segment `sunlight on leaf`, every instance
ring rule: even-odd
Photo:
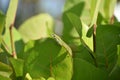
[[[90,46],[90,48],[93,52],[93,43],[92,45],[93,41],[91,36],[91,38],[87,38],[86,33],[87,35],[88,27],[88,26],[81,22],[80,18],[74,14],[70,13],[67,14],[67,15],[73,27],[74,26],[75,27],[77,32],[78,32],[80,38],[79,39],[84,46],[87,46],[85,45],[86,43],[89,48]],[[85,44],[83,43],[85,42]]]
[[[18,0],[10,0],[10,1],[8,8],[7,13],[6,17],[7,15],[6,20],[6,28],[10,28],[8,27],[13,23],[14,23],[15,18],[18,4]]]
[[[4,14],[1,12],[0,13],[0,47],[1,47],[2,35],[3,30],[5,25],[5,18],[6,18]]]
[[[91,26],[94,24],[96,24],[97,20],[98,14],[101,4],[102,1],[100,0],[92,0],[91,5],[91,19],[92,19],[90,27]]]
[[[49,37],[53,32],[53,20],[51,16],[47,14],[40,14],[35,16],[34,16],[27,20],[19,27],[19,31],[24,41],[27,42],[30,40],[36,40],[42,38]]]
[[[103,0],[102,2],[100,11],[105,19],[108,21],[110,21],[110,19],[113,15],[115,7],[117,0]]]
[[[10,77],[10,76],[12,73],[12,68],[9,66],[1,62],[0,63],[0,75],[6,77]]]

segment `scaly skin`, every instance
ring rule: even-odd
[[[58,36],[56,34],[52,34],[52,37],[63,47],[67,50],[70,55],[71,57],[72,55],[72,51],[70,47]]]

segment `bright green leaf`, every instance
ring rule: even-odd
[[[29,46],[29,42],[28,42],[25,48],[26,48],[25,52],[26,57],[25,58],[25,72],[30,74],[32,78],[38,78],[43,77],[47,79],[48,78],[52,76],[56,80],[70,80],[72,76],[72,56],[70,56],[68,52],[65,48],[61,46],[57,43],[56,42],[55,40],[47,38],[48,39],[44,39],[38,40],[30,42],[30,45],[33,42],[34,46],[35,47],[30,47],[30,50],[28,45],[27,47],[28,44]],[[28,47],[28,50],[27,48]]]
[[[28,72],[25,76],[25,80],[32,80],[32,79],[29,73]]]
[[[6,77],[10,77],[10,76],[12,73],[12,68],[9,66],[5,64],[0,62],[0,75]]]
[[[78,16],[75,15],[71,13],[69,13],[67,14],[70,21],[73,27],[74,26],[75,27],[77,32],[78,32],[80,39],[82,45],[88,49],[89,48],[90,48],[89,51],[90,49],[93,50],[92,37],[91,38],[87,38],[86,35],[88,30],[88,26],[87,26],[83,23],[81,21]]]
[[[0,75],[0,80],[11,80],[11,79]]]
[[[103,0],[101,6],[101,10],[100,11],[105,19],[108,21],[110,21],[110,18],[113,16],[114,10],[117,0]]]
[[[67,16],[67,13],[71,12],[72,13],[73,13],[78,16],[79,16],[79,18],[82,13],[85,3],[83,1],[79,0],[67,0],[64,8],[64,12],[62,18],[64,25],[63,32],[63,36],[62,36],[64,41],[68,43],[69,44],[73,45],[73,43],[76,47],[77,46],[80,44],[79,37],[79,36],[74,27],[74,25],[73,27]]]
[[[47,80],[55,80],[53,77],[49,77]]]
[[[14,23],[16,15],[17,8],[18,4],[18,0],[10,0],[10,1],[7,12],[6,17],[6,23],[5,28],[6,26],[5,31],[5,33],[3,37],[3,38],[9,49],[9,53],[11,53],[11,48],[10,50],[11,45],[10,40],[10,34],[9,29],[10,25],[13,25],[14,26]],[[14,42],[21,39],[21,37],[14,27],[13,26],[12,30],[13,36],[13,40]]]
[[[71,12],[74,13],[76,15],[82,18],[81,19],[83,22],[87,24],[90,24],[91,21],[90,21],[91,20],[91,17],[90,17],[90,4],[92,1],[91,0],[88,1],[88,0],[67,0],[64,7],[64,11],[66,13],[66,12]],[[64,15],[64,14],[63,14]],[[63,17],[64,17],[64,16]],[[67,24],[67,23],[66,23]],[[66,26],[65,27],[66,27]]]
[[[44,38],[50,36],[53,32],[53,21],[52,17],[47,14],[40,14],[38,15],[37,15],[31,18],[26,21],[19,27],[19,31],[22,36],[23,40],[26,42],[28,42],[30,40],[36,40],[42,38]]]
[[[7,45],[7,46],[9,49],[9,53],[11,53],[11,47],[10,34],[9,29],[6,28],[6,31],[3,37],[4,41]],[[13,41],[16,42],[20,40],[21,40],[21,36],[17,30],[13,27],[12,30],[13,36],[12,34],[13,38]]]
[[[23,67],[24,63],[23,60],[19,59],[10,58],[10,61],[12,65],[13,69],[15,72],[16,77],[24,76],[23,75]]]
[[[67,15],[72,25],[73,26],[74,26],[79,35],[80,38],[82,38],[82,23],[79,17],[71,13],[67,13]]]
[[[6,20],[6,28],[9,28],[12,23],[13,25],[15,18],[17,9],[18,3],[19,0],[10,0],[10,1],[8,8],[7,13],[6,17],[7,15]]]
[[[95,25],[97,21],[98,14],[101,4],[102,1],[100,0],[92,0],[91,3],[91,17],[92,21],[91,22],[91,27],[94,23]]]
[[[4,28],[5,22],[5,16],[1,11],[0,14],[0,45],[1,45],[2,37],[2,33]],[[2,46],[0,46],[0,47],[1,47]]]
[[[0,37],[2,33],[4,28],[5,22],[5,18],[6,18],[4,14],[1,12],[0,13]]]

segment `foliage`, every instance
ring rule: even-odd
[[[10,0],[8,9],[7,14],[0,13],[0,80],[120,80],[120,27],[120,23],[116,19],[113,13],[116,1],[117,0],[103,0],[105,1],[97,0],[67,0],[64,8],[62,17],[64,25],[63,33],[61,37],[57,36],[54,32],[54,22],[52,17],[48,14],[41,14],[34,16],[26,21],[20,26],[17,31],[14,27],[14,23],[18,2],[18,0]]]

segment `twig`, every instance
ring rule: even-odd
[[[93,29],[94,27],[93,31],[94,29],[93,34],[93,50],[95,54],[96,50],[96,25],[95,23]]]
[[[12,56],[16,59],[17,59],[16,50],[15,49],[15,45],[13,39],[13,35],[12,31],[13,27],[13,24],[11,24],[9,28],[10,34],[10,39],[12,52]]]
[[[95,24],[94,23],[93,30],[94,30],[93,33],[93,50],[95,54],[96,52],[96,29],[97,25]],[[95,61],[94,60],[96,67],[98,66],[97,63],[96,58]]]

